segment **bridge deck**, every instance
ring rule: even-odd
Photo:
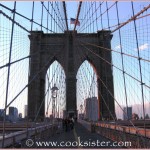
[[[54,136],[49,138],[50,139],[44,139],[44,138],[39,140],[40,142],[47,141],[49,143],[53,142],[53,147],[51,144],[46,145],[45,147],[52,148],[117,148],[113,146],[112,145],[112,141],[102,136],[97,133],[92,133],[85,128],[80,124],[79,123],[75,123],[74,129],[70,130],[66,132],[65,130],[61,129],[59,133],[59,130]],[[34,143],[34,147],[37,148],[44,147],[43,143],[42,146],[36,146],[38,145]],[[56,144],[54,144],[55,141]],[[38,144],[40,145],[42,144]],[[106,143],[107,142],[109,143]]]

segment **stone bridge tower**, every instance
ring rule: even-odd
[[[31,54],[30,62],[30,66],[29,83],[32,82],[29,86],[28,91],[28,118],[33,121],[39,109],[40,109],[38,117],[38,120],[43,120],[45,115],[45,105],[44,101],[45,89],[45,78],[47,70],[52,63],[56,60],[61,64],[64,69],[66,77],[66,111],[69,113],[67,114],[76,115],[77,110],[76,97],[76,75],[78,70],[80,66],[85,60],[89,61],[96,71],[97,75],[98,88],[99,112],[99,118],[102,119],[102,117],[112,119],[115,115],[113,93],[114,93],[113,85],[113,81],[111,61],[111,51],[106,50],[111,48],[110,44],[112,36],[109,31],[102,30],[95,33],[88,34],[84,33],[78,33],[75,31],[66,31],[63,33],[49,34],[45,34],[41,31],[32,31],[29,36],[30,42],[30,56]],[[95,53],[101,57],[97,57],[94,53]],[[98,47],[92,46],[94,45],[98,45]],[[94,51],[93,54],[90,50]],[[39,72],[38,76],[35,75]],[[113,94],[111,95],[108,90]],[[30,81],[32,81],[34,77],[34,82]],[[106,61],[102,60],[105,59]],[[107,87],[106,89],[105,84]]]

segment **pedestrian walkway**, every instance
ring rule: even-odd
[[[85,128],[80,124],[76,122],[73,130],[70,129],[70,130],[66,132],[65,130],[61,130],[61,132],[59,132],[49,139],[49,141],[54,142],[58,143],[57,144],[52,146],[52,145],[48,147],[55,148],[117,148],[113,146],[112,145],[112,141],[102,136],[97,133],[92,133]]]
[[[69,127],[67,128],[68,130],[61,128],[54,134],[47,138],[44,137],[39,139],[27,139],[26,141],[22,142],[22,147],[27,148],[66,148],[64,149],[71,148],[83,148],[81,149],[87,148],[91,149],[94,148],[99,148],[97,149],[104,148],[108,148],[112,149],[115,148],[120,148],[122,147],[113,146],[114,142],[104,137],[97,133],[92,133],[89,131],[79,123],[75,123],[74,128],[74,129],[69,128]],[[117,142],[114,144],[117,145]]]

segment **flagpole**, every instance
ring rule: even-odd
[[[71,18],[70,20],[70,31],[71,29]]]

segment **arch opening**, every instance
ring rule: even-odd
[[[63,118],[64,112],[66,108],[66,84],[65,79],[66,81],[66,76],[63,68],[60,63],[56,60],[49,66],[45,75],[45,93],[47,93],[45,97],[45,116],[47,120],[55,118]],[[52,90],[53,92],[54,87],[58,88],[57,89],[55,94],[57,94],[54,97]]]
[[[94,65],[87,60],[86,60],[81,64],[80,68],[79,68],[76,76],[77,80],[77,87],[76,85],[77,91],[76,98],[77,96],[77,102],[78,118],[81,119],[85,119],[91,121],[97,121],[98,119],[99,106],[98,97],[98,91],[97,76],[96,67],[95,69]]]

